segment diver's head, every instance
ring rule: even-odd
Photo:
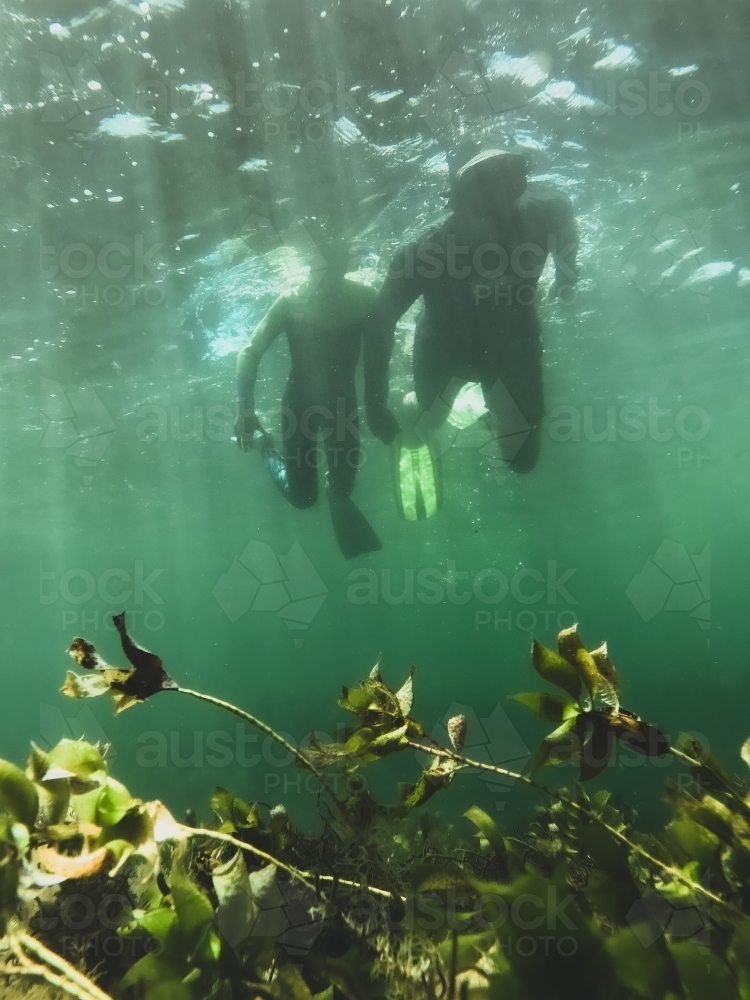
[[[491,148],[473,157],[458,170],[453,179],[450,196],[450,205],[455,214],[467,214],[492,218],[501,218],[509,212],[527,188],[527,163],[525,157],[517,153]]]
[[[343,239],[322,244],[319,248],[320,253],[315,265],[312,269],[308,280],[312,280],[321,291],[328,291],[341,285],[345,279],[345,275],[356,269],[357,260],[350,245]]]

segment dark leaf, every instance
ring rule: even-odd
[[[18,906],[18,899],[17,895],[19,879],[19,868],[15,853],[9,849],[3,851],[0,855],[0,936],[5,934],[7,921],[14,916]]]
[[[605,770],[611,755],[614,742],[614,734],[608,724],[606,719],[595,713],[590,713],[587,721],[591,721],[592,729],[591,737],[583,744],[580,761],[580,775],[581,781],[591,780]]]
[[[611,921],[624,922],[642,893],[631,872],[629,857],[630,853],[629,847],[613,835],[609,830],[597,823],[587,822],[580,832],[580,845],[595,866],[589,878],[585,894]]]
[[[630,927],[620,930],[606,940],[605,946],[614,961],[617,977],[623,985],[630,988],[638,997],[645,997],[649,1000],[660,1000],[670,994],[674,996],[674,981],[675,973],[672,961],[665,961],[664,949],[652,947],[653,930],[651,922],[645,921],[642,926],[631,920],[637,926],[638,934]]]
[[[670,752],[670,747],[667,738],[655,727],[642,721],[634,714],[622,709],[610,714],[610,725],[620,741],[633,751],[643,756],[664,756]]]
[[[124,613],[112,617],[120,636],[123,650],[134,669],[129,671],[111,667],[100,657],[91,643],[79,637],[74,639],[69,649],[70,656],[83,668],[96,671],[103,681],[92,682],[86,677],[69,672],[62,690],[66,696],[77,698],[95,697],[107,691],[112,694],[117,714],[161,691],[177,690],[178,686],[163,668],[161,659],[156,655],[140,647],[127,633]]]

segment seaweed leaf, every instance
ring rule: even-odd
[[[33,830],[39,807],[39,799],[36,787],[23,771],[15,765],[5,760],[0,760],[0,806],[28,828]]]
[[[606,640],[596,649],[589,652],[600,674],[611,686],[619,697],[621,687],[621,683],[616,670],[608,654],[608,646]]]
[[[435,756],[415,784],[401,784],[400,793],[403,803],[407,808],[412,809],[424,804],[435,794],[449,785],[456,771],[460,769],[460,765],[449,758]]]
[[[71,740],[64,737],[46,756],[47,769],[42,779],[44,783],[61,779],[69,779],[71,791],[75,794],[83,794],[102,785],[106,777],[106,766],[103,755],[97,747],[82,740]]]
[[[108,692],[112,695],[117,714],[161,691],[178,690],[178,686],[163,668],[161,658],[137,644],[128,634],[125,622],[125,613],[113,615],[113,621],[120,636],[122,649],[134,669],[126,670],[111,667],[101,658],[92,644],[83,638],[75,637],[69,649],[69,653],[79,666],[97,672],[91,677],[68,672],[61,692],[68,697],[77,698],[96,697]]]
[[[559,764],[571,757],[580,750],[582,742],[581,722],[582,716],[578,715],[565,721],[562,725],[545,737],[530,764],[529,773],[533,776],[539,769],[547,764]]]
[[[214,961],[218,959],[221,949],[221,943],[214,928],[214,911],[210,899],[195,883],[190,877],[185,867],[182,851],[178,851],[174,859],[171,876],[171,892],[180,931],[184,937],[189,951],[188,961]]]
[[[415,668],[412,664],[409,676],[402,686],[395,694],[401,713],[402,717],[408,717],[412,709],[414,697],[413,684],[413,679]]]
[[[477,806],[473,806],[463,814],[477,829],[489,844],[493,851],[501,869],[500,879],[505,883],[510,880],[507,848],[502,833],[492,818],[483,810]]]
[[[563,689],[576,700],[579,698],[582,686],[580,676],[576,669],[560,654],[541,645],[534,639],[532,647],[532,662],[535,669],[543,679]]]
[[[367,678],[356,688],[343,687],[339,706],[358,716],[361,727],[346,733],[343,741],[323,745],[316,741],[311,744],[311,759],[324,766],[348,758],[358,758],[360,763],[369,763],[405,746],[408,740],[425,735],[421,724],[410,716],[413,700],[413,665],[406,681],[398,691],[394,692],[384,683],[376,666]]]
[[[212,881],[219,905],[217,912],[217,925],[230,945],[236,945],[245,940],[258,914],[258,908],[253,898],[250,880],[241,850],[228,861],[212,870]]]
[[[616,711],[620,707],[616,687],[600,670],[597,660],[585,647],[577,631],[577,624],[567,629],[561,630],[558,636],[558,651],[575,669],[587,691],[593,708],[607,707]],[[606,654],[606,646],[602,655],[601,648],[596,651],[600,663],[604,663],[604,670],[613,675],[614,669]]]
[[[623,709],[617,711],[605,713],[609,726],[621,742],[639,755],[648,757],[663,756],[670,752],[669,742],[657,727],[644,722],[636,715]]]
[[[578,714],[579,709],[576,703],[560,695],[547,692],[528,692],[512,695],[511,699],[525,706],[539,718],[558,725]]]

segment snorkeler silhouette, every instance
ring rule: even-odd
[[[378,299],[377,344],[373,353],[371,381],[377,389],[369,404],[382,411],[388,388],[388,367],[397,319],[422,295],[424,306],[416,325],[413,359],[414,392],[405,398],[405,423],[408,428],[396,443],[394,461],[398,508],[410,519],[429,516],[437,509],[439,486],[437,453],[431,448],[432,432],[445,421],[460,389],[468,382],[480,383],[486,406],[496,421],[500,455],[508,467],[519,474],[533,469],[540,453],[543,398],[541,327],[535,307],[537,284],[548,256],[553,255],[556,275],[547,297],[568,297],[577,278],[576,255],[578,241],[572,208],[566,196],[532,197],[527,194],[527,164],[523,155],[490,149],[471,158],[454,176],[450,192],[451,217],[425,238],[402,248],[393,260]]]
[[[328,265],[322,276],[314,276],[294,292],[278,297],[254,331],[237,358],[238,402],[235,430],[239,447],[246,452],[253,447],[254,433],[259,433],[262,458],[278,490],[295,508],[310,508],[318,498],[318,471],[324,451],[327,462],[326,489],[335,536],[345,559],[381,549],[380,540],[351,497],[361,456],[355,372],[364,342],[366,393],[369,382],[372,312],[378,293],[371,286],[345,277],[348,257],[341,247],[325,254]],[[281,332],[287,335],[292,366],[283,396],[282,409],[286,424],[281,452],[263,428],[255,412],[255,385],[261,358]],[[390,443],[399,427],[385,407],[370,409],[370,425],[376,435]]]

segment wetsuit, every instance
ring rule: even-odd
[[[416,325],[413,360],[414,384],[419,407],[435,427],[445,419],[461,386],[469,381],[481,383],[488,409],[496,415],[501,446],[504,437],[525,430],[523,440],[507,463],[517,471],[528,471],[537,461],[541,437],[539,425],[544,413],[540,325],[535,306],[537,284],[549,253],[556,263],[556,287],[572,286],[577,277],[575,258],[578,241],[570,203],[563,197],[537,198],[525,196],[517,201],[505,220],[497,224],[491,240],[469,248],[453,216],[424,239],[402,248],[393,260],[377,303],[378,341],[369,407],[381,409],[387,386],[387,371],[397,319],[421,296],[424,307]]]
[[[309,508],[318,500],[318,469],[325,455],[328,469],[327,488],[330,501],[350,498],[361,458],[355,374],[364,341],[366,354],[372,341],[369,336],[376,293],[373,287],[344,278],[307,294],[305,289],[278,298],[253,332],[248,344],[239,352],[237,366],[239,404],[247,415],[255,411],[254,389],[261,357],[282,332],[287,336],[292,365],[283,396],[282,454],[265,446],[263,455],[279,491],[297,508]],[[337,537],[346,556],[375,548],[375,533],[368,534],[352,505],[332,511]]]

